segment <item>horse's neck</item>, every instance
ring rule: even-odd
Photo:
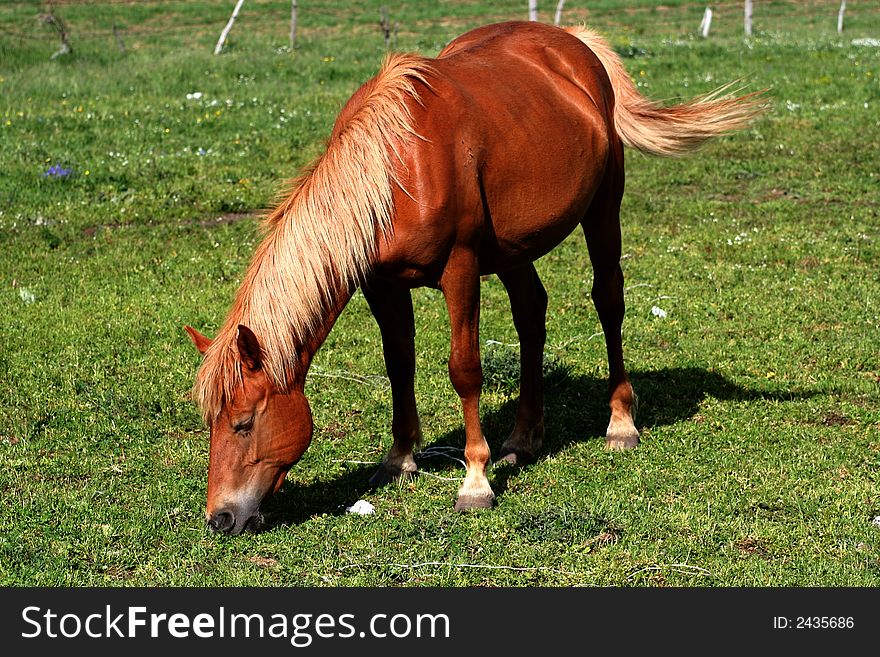
[[[330,302],[322,319],[310,336],[306,338],[300,347],[298,372],[299,372],[297,384],[304,384],[304,380],[314,356],[326,340],[338,318],[354,294],[356,287],[347,287],[341,285],[335,289]]]

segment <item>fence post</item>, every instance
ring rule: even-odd
[[[566,0],[560,0],[558,2],[554,19],[554,25],[559,26],[561,22],[562,14],[564,5]]]
[[[841,0],[841,2],[838,14],[837,26],[837,30],[838,34],[842,34],[843,30],[844,22],[844,17],[846,6],[846,0]]]
[[[530,21],[538,21],[537,8],[537,0],[529,0],[528,4],[529,18]]]
[[[704,38],[708,37],[711,24],[712,18],[713,13],[711,8],[707,7],[705,11],[699,28],[701,36]]]
[[[392,29],[392,25],[388,8],[387,6],[380,6],[380,28],[383,34],[386,49],[389,48]]]
[[[291,0],[291,16],[290,35],[289,40],[291,49],[296,48],[297,26],[297,12],[298,8],[297,4],[297,0]]]
[[[118,29],[116,24],[114,23],[112,27],[112,30],[119,49],[124,54],[126,53],[126,49],[121,35]]]
[[[752,36],[752,11],[753,9],[752,4],[752,0],[745,0],[744,11],[744,30],[746,36]]]
[[[215,47],[214,52],[215,55],[219,55],[225,42],[226,38],[234,23],[243,4],[244,0],[238,0],[235,6],[232,14],[227,24],[221,33],[220,37]]]

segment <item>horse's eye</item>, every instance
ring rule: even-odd
[[[249,431],[253,428],[254,420],[254,416],[250,416],[250,417],[240,420],[234,423],[233,426],[234,431],[240,433],[244,433]]]

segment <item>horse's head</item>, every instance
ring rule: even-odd
[[[311,441],[313,426],[310,408],[301,388],[282,391],[277,388],[263,369],[263,353],[257,336],[247,327],[239,325],[236,346],[241,366],[241,380],[230,395],[224,395],[218,411],[210,414],[210,447],[206,515],[209,526],[216,531],[237,535],[246,530],[257,530],[261,523],[260,506],[280,488],[289,469],[305,452]],[[191,328],[185,327],[203,357],[211,346],[212,341]]]

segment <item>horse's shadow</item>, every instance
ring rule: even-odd
[[[699,367],[684,367],[631,372],[630,376],[639,398],[636,426],[640,429],[668,425],[695,416],[703,399],[709,397],[721,400],[763,400],[784,401],[815,396],[813,392],[772,392],[740,386],[718,373]],[[581,375],[573,376],[566,367],[554,364],[548,368],[545,363],[545,440],[537,458],[542,459],[561,451],[573,443],[585,440],[603,440],[609,414],[607,403],[607,379]],[[369,480],[378,465],[362,465],[355,466],[339,477],[302,486],[287,483],[268,505],[268,526],[296,524],[320,513],[342,514],[346,507],[371,489]],[[497,453],[513,426],[518,398],[513,393],[506,403],[482,413],[482,425],[493,454]],[[416,456],[420,470],[450,476],[457,471],[463,477],[465,472],[448,460]],[[458,428],[427,442],[423,449],[446,446],[464,448],[464,428]],[[509,481],[520,469],[508,466],[489,473],[496,496],[503,495]],[[492,369],[484,364],[485,390],[494,387],[516,392],[516,381],[509,376],[493,377]]]

